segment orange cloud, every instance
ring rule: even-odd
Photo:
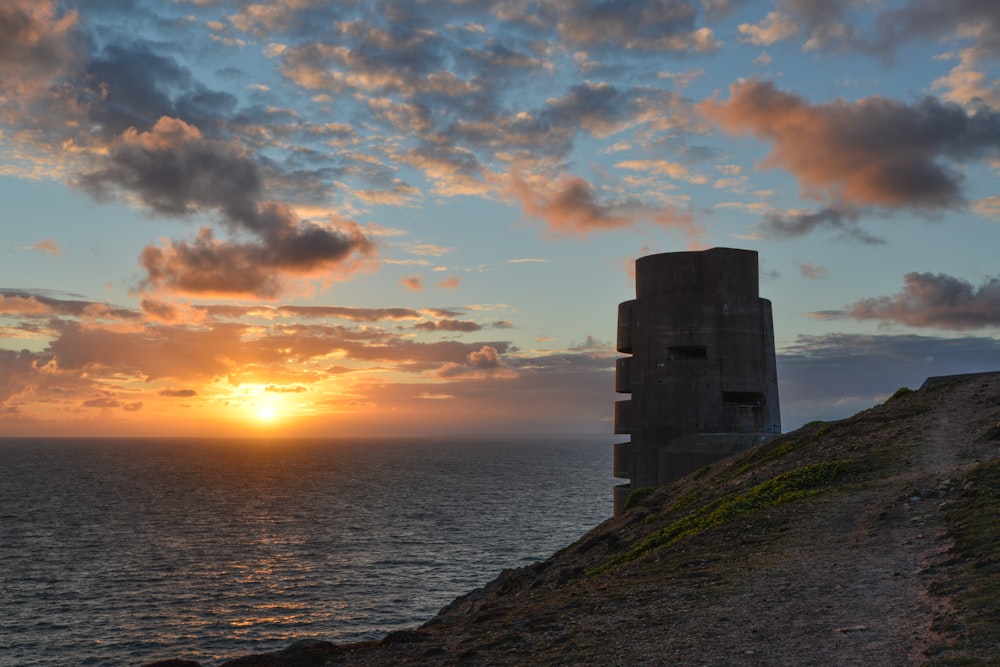
[[[802,262],[798,264],[799,272],[803,277],[811,279],[816,279],[824,277],[827,275],[827,270],[823,267],[815,265],[809,262]]]
[[[762,166],[785,168],[795,176],[805,197],[837,205],[872,206],[891,208],[905,207],[937,209],[963,205],[962,176],[952,162],[992,154],[1000,147],[1000,135],[997,131],[996,113],[987,111],[970,115],[964,109],[928,98],[912,105],[881,97],[870,97],[853,102],[838,100],[822,105],[812,105],[799,96],[777,90],[772,82],[750,81],[731,85],[729,101],[710,99],[697,105],[698,110],[731,134],[750,134],[772,143],[772,149]]]
[[[281,414],[287,432],[316,434],[329,429],[334,418],[340,432],[390,432],[395,428],[442,430],[440,413],[429,410],[427,396],[451,395],[464,416],[444,428],[467,428],[488,418],[509,426],[512,404],[519,419],[544,423],[556,414],[543,407],[554,404],[582,412],[580,400],[585,400],[591,418],[611,402],[594,400],[594,372],[604,378],[613,362],[594,360],[591,354],[561,352],[551,358],[510,356],[513,344],[500,340],[462,342],[459,338],[483,329],[477,322],[457,318],[454,309],[371,309],[338,307],[221,305],[192,309],[200,319],[187,319],[189,306],[144,297],[141,312],[98,303],[59,298],[58,293],[33,294],[0,293],[8,307],[4,319],[22,318],[20,325],[38,332],[37,319],[45,318],[47,345],[42,352],[0,350],[0,422],[5,433],[146,433],[183,434],[237,432],[241,425],[256,424],[263,405]],[[445,333],[449,338],[425,343],[420,338]],[[420,316],[417,327],[398,324]],[[323,322],[324,318],[347,320],[347,325]],[[491,327],[508,328],[512,324],[501,320]]]
[[[518,200],[527,214],[545,221],[551,231],[559,235],[577,234],[583,236],[593,231],[622,228],[641,223],[650,223],[677,228],[692,236],[698,236],[702,231],[694,223],[690,212],[661,207],[652,207],[633,199],[604,202],[599,201],[597,193],[585,179],[573,176],[566,176],[554,182],[539,183],[526,181],[515,176],[507,181],[507,191]]]
[[[274,385],[273,384],[265,386],[264,391],[270,393],[300,393],[308,391],[307,388],[301,385]]]
[[[169,324],[173,323],[194,324],[203,324],[207,317],[207,309],[195,307],[188,304],[171,303],[147,297],[141,300],[140,305],[143,314],[151,321]]]
[[[60,253],[60,249],[57,243],[51,239],[45,239],[32,245],[31,249],[49,254],[57,257]]]
[[[112,409],[121,409],[127,412],[136,412],[142,409],[143,402],[137,401],[126,403],[122,402],[116,395],[110,392],[102,392],[99,396],[86,400],[81,403],[82,407],[87,408]]]
[[[67,71],[75,55],[74,51],[76,46],[74,34],[78,19],[76,11],[60,13],[57,9],[57,3],[49,0],[5,0],[0,6],[0,91],[7,91],[20,96],[40,94],[47,89],[53,78]]]
[[[423,278],[418,275],[402,277],[399,282],[408,289],[412,291],[423,291]]]
[[[0,314],[28,316],[46,315],[55,312],[54,308],[49,304],[40,302],[35,296],[9,295],[0,294]]]
[[[486,378],[493,379],[513,379],[518,377],[517,372],[510,368],[501,358],[497,349],[492,346],[484,345],[479,350],[469,353],[463,363],[448,363],[436,372],[435,376],[441,379],[475,378],[482,379]]]

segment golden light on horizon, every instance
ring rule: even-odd
[[[278,392],[274,389],[275,385],[265,382],[243,383],[236,387],[220,388],[221,404],[228,414],[228,419],[234,419],[252,428],[272,426],[284,422],[298,413],[297,401],[291,395]]]

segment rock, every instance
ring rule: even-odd
[[[381,643],[387,645],[411,643],[426,641],[429,637],[428,633],[417,630],[402,630],[391,632],[382,639]]]
[[[836,628],[836,632],[841,633],[858,632],[867,630],[869,628],[865,625],[855,625],[851,626],[847,626],[841,627]]]
[[[286,648],[276,653],[272,653],[246,656],[223,663],[223,667],[321,667],[327,664],[330,658],[340,655],[341,651],[336,645],[328,641],[312,639],[302,639],[294,642]]]

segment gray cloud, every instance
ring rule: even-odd
[[[500,351],[495,347],[488,345],[483,345],[480,349],[469,352],[464,360],[460,362],[450,362],[436,371],[435,376],[441,379],[498,379],[509,380],[517,377],[517,373],[502,359]]]
[[[788,239],[801,237],[818,230],[837,231],[837,238],[868,244],[881,244],[885,241],[870,234],[858,225],[859,212],[854,210],[841,210],[830,208],[825,208],[816,211],[798,212],[783,212],[773,211],[765,214],[757,225],[757,229],[767,238],[778,239]]]
[[[877,13],[874,31],[866,31],[857,18],[857,3],[852,0],[783,0],[777,5],[796,19],[804,28],[808,38],[803,46],[804,50],[835,51],[854,51],[889,59],[893,59],[898,48],[910,40],[952,38],[971,40],[973,47],[980,56],[996,57],[1000,52],[1000,7],[989,0],[956,0],[945,2],[934,0],[905,0]]]
[[[217,209],[228,226],[253,233],[260,240],[252,242],[232,242],[217,239],[210,228],[203,228],[196,241],[177,241],[164,247],[146,246],[140,260],[147,273],[144,286],[182,293],[235,294],[265,298],[276,298],[284,288],[284,279],[290,276],[303,277],[336,270],[347,271],[351,257],[372,255],[374,246],[353,223],[338,222],[328,227],[298,219],[286,205],[261,200],[263,186],[258,164],[229,144],[204,139],[197,129],[177,119],[161,118],[148,133],[126,132],[122,141],[114,146],[103,167],[79,177],[78,186],[100,198],[120,191],[136,197],[157,213],[180,216]]]
[[[967,281],[944,274],[910,272],[904,276],[904,287],[900,292],[890,297],[886,296],[862,299],[847,307],[844,312],[845,316],[859,320],[877,320],[883,322],[892,322],[910,326],[960,330],[1000,326],[1000,277],[987,278],[981,286],[976,287]]]
[[[892,9],[879,16],[877,24],[881,37],[892,44],[915,38],[938,38],[959,34],[963,37],[972,39],[979,55],[993,57],[1000,56],[1000,4],[987,0],[951,0],[944,2],[933,0],[911,0],[901,7]]]
[[[146,206],[158,213],[175,216],[184,216],[203,210],[219,209],[227,222],[257,232],[264,226],[257,209],[262,189],[262,179],[256,163],[232,145],[203,139],[200,131],[183,121],[164,117],[157,120],[149,132],[139,133],[133,130],[126,133],[121,141],[114,145],[102,166],[79,177],[77,185],[97,198],[108,198],[118,191],[136,196]]]
[[[213,304],[204,306],[204,311],[214,317],[238,319],[249,317],[263,317],[269,320],[281,318],[310,319],[341,319],[350,321],[370,323],[382,321],[421,320],[428,316],[439,318],[454,318],[463,314],[462,310],[438,308],[415,309],[398,307],[380,308],[369,308],[334,306],[301,306],[283,305],[275,306],[259,304],[250,306]]]
[[[38,365],[44,362],[44,358],[40,355],[33,353],[28,350],[17,351],[4,349],[0,349],[0,405],[18,395],[31,385],[32,378],[36,374]]]
[[[465,321],[450,319],[443,319],[445,320],[427,321],[418,323],[414,325],[414,329],[425,331],[438,331],[467,332],[478,331],[484,328],[479,324],[472,321]]]
[[[450,88],[436,85],[435,77],[441,77],[446,63],[446,50],[442,38],[435,32],[409,22],[392,22],[384,27],[358,21],[337,25],[328,43],[309,43],[290,48],[284,55],[282,69],[288,77],[309,88],[327,88],[332,89],[355,88],[386,93],[397,92],[412,96],[419,92],[433,91],[447,95]]]
[[[163,116],[176,116],[169,90],[190,87],[193,81],[189,70],[177,64],[173,59],[156,54],[144,44],[138,43],[130,46],[114,44],[107,45],[100,56],[94,57],[88,64],[80,90],[100,103],[90,105],[93,116],[104,125],[107,136],[117,136],[131,127],[141,131],[147,130]]]
[[[872,38],[864,35],[859,27],[851,23],[848,13],[851,8],[851,0],[784,0],[783,4],[787,11],[804,25],[809,36],[803,47],[804,50],[834,51],[851,50],[865,53],[882,55],[886,53],[885,46]]]
[[[502,41],[495,38],[490,38],[479,48],[469,46],[465,47],[462,53],[462,61],[474,61],[477,66],[476,81],[486,85],[506,82],[512,74],[541,67],[543,61],[536,52],[542,49],[532,49],[530,44],[525,48],[520,48],[516,39],[510,40],[506,39]]]
[[[76,50],[77,45],[71,34],[76,24],[76,17],[70,13],[60,15],[34,0],[6,0],[0,7],[0,69],[6,80],[14,76],[22,80],[32,77],[46,78],[66,70],[77,55]],[[0,87],[9,82],[0,81]]]
[[[634,114],[634,96],[609,84],[587,82],[571,86],[564,97],[549,101],[550,106],[542,114],[543,121],[548,121],[558,126],[580,127],[597,136],[612,134],[621,128]]]
[[[136,412],[142,409],[143,405],[142,401],[137,401],[126,403],[120,400],[115,393],[104,391],[93,398],[85,400],[81,403],[82,407],[87,408],[112,409],[121,409],[127,412]]]
[[[118,408],[122,407],[122,403],[111,395],[107,394],[83,401],[81,405],[87,408],[98,408],[105,409]]]
[[[686,51],[705,52],[715,50],[718,46],[710,29],[696,27],[698,13],[693,3],[686,0],[559,0],[551,4],[551,10],[556,16],[558,34],[571,46],[619,48],[640,51]]]
[[[334,230],[296,219],[285,209],[271,206],[270,216],[279,219],[265,229],[260,242],[232,242],[216,240],[210,228],[203,228],[195,241],[177,241],[162,247],[149,245],[142,251],[141,263],[148,276],[142,284],[146,287],[182,294],[236,295],[272,299],[282,295],[288,277],[306,277],[351,272],[354,268],[352,261],[372,253],[373,246],[356,225],[343,225]]]
[[[825,277],[827,274],[827,269],[823,267],[815,265],[809,262],[802,262],[798,264],[799,271],[802,276],[811,279],[817,279]]]
[[[366,322],[373,322],[385,320],[395,320],[418,319],[422,318],[422,314],[415,310],[407,308],[379,308],[375,309],[326,306],[281,306],[275,309],[277,313],[288,316],[312,318],[318,318],[333,317],[350,320]],[[457,314],[450,311],[449,314]]]
[[[849,205],[930,211],[964,206],[963,176],[956,163],[972,159],[996,158],[1000,153],[1000,113],[984,108],[971,113],[957,105],[943,103],[930,96],[911,104],[880,97],[869,97],[853,102],[841,100],[813,106],[798,95],[777,90],[772,82],[752,81],[731,85],[731,98],[724,103],[712,98],[698,105],[698,109],[732,134],[751,134],[772,143],[772,150],[763,166],[786,168],[797,178],[804,196],[831,203],[830,208],[842,210]]]
[[[44,290],[0,288],[0,316],[35,317],[48,317],[55,315],[126,320],[136,320],[142,317],[136,311],[100,302],[65,297],[74,295]]]
[[[467,343],[451,340],[446,340],[429,343],[421,343],[405,340],[397,340],[390,346],[377,346],[345,344],[344,348],[353,359],[396,363],[400,371],[418,373],[438,368],[442,364],[455,363],[464,365],[469,362],[470,356],[487,347],[501,355],[513,350],[513,346],[507,341],[487,341],[475,343]]]
[[[4,145],[4,160],[16,162],[29,157],[10,147],[20,144],[31,148],[31,153],[46,155],[56,152],[53,147],[78,130],[81,112],[67,101],[63,81],[74,76],[81,66],[86,47],[78,28],[79,18],[75,12],[57,8],[55,4],[36,0],[5,0],[0,6],[0,124],[0,140]]]
[[[599,82],[579,84],[537,108],[526,108],[519,94],[550,66],[556,41],[569,38],[578,46],[631,51],[700,49],[711,45],[710,31],[696,27],[698,11],[691,3],[667,0],[622,3],[561,0],[559,5],[529,8],[494,2],[345,4],[307,3],[260,8],[246,6],[221,18],[211,5],[190,6],[190,18],[178,20],[151,3],[81,2],[86,24],[33,9],[46,4],[16,2],[8,13],[11,29],[32,20],[52,39],[37,41],[38,54],[15,52],[16,43],[5,44],[12,63],[33,59],[57,64],[50,73],[60,101],[41,113],[21,111],[18,121],[52,133],[43,145],[51,147],[65,140],[99,149],[79,156],[104,154],[75,181],[94,197],[126,197],[161,215],[182,216],[217,210],[228,224],[261,235],[259,207],[264,198],[326,204],[338,190],[367,204],[405,203],[421,193],[396,175],[398,162],[420,170],[440,195],[484,195],[496,190],[485,178],[491,169],[507,170],[512,159],[524,170],[551,168],[572,151],[574,135],[581,131],[600,137],[671,115],[679,102],[660,89],[614,87]],[[267,95],[269,104],[240,107],[239,97],[200,82],[186,64],[187,53],[168,38],[207,32],[220,41],[203,43],[199,57],[209,58],[240,32],[286,40],[292,45],[272,54],[285,76],[309,90],[360,93],[346,105],[369,115],[367,124],[327,130],[332,147],[359,147],[352,153],[319,147],[318,125],[298,115],[303,109],[280,109],[276,95]],[[155,145],[141,138],[164,140],[164,118],[182,124],[199,136]],[[335,34],[311,41],[318,24],[335,26]],[[500,35],[484,34],[479,21],[500,22]],[[286,150],[261,153],[277,139],[286,142]],[[442,27],[438,19],[442,11],[459,21]],[[340,187],[351,178],[376,187]],[[374,137],[376,127],[389,128],[396,136]],[[163,41],[137,37],[154,31]]]
[[[527,41],[519,31],[507,31],[502,41],[494,37],[481,38],[478,31],[440,30],[412,5],[391,4],[392,10],[340,24],[336,39],[296,44],[280,55],[280,69],[287,78],[306,89],[340,93],[352,90],[368,103],[370,118],[402,135],[388,150],[390,160],[419,169],[433,184],[437,195],[484,195],[493,189],[483,178],[492,169],[507,171],[512,160],[526,170],[551,166],[550,157],[562,158],[572,152],[574,135],[582,131],[601,138],[642,123],[680,123],[683,99],[665,90],[641,87],[621,88],[596,81],[570,86],[562,97],[551,97],[542,107],[526,108],[521,97],[511,93],[534,80],[533,68],[542,76],[553,44],[542,39],[571,35],[582,44],[599,38],[602,47],[631,50],[689,48],[676,40],[705,38],[704,32],[692,27],[697,11],[689,3],[670,0],[625,3],[568,1],[531,10],[484,1],[439,8],[481,21],[489,16],[523,28],[540,39]],[[390,182],[387,174],[382,174],[381,188]]]
[[[215,130],[232,115],[237,105],[237,98],[229,92],[212,90],[196,79],[188,68],[179,64],[175,58],[160,53],[163,47],[139,40],[107,44],[88,60],[78,79],[72,82],[79,101],[87,106],[90,122],[98,124],[105,138],[115,137],[132,127],[141,132],[150,129],[163,116],[178,118],[205,131]]]
[[[623,88],[605,83],[587,82],[570,86],[563,96],[549,98],[541,108],[504,110],[495,105],[489,113],[461,116],[456,122],[435,132],[432,136],[433,141],[459,145],[478,152],[486,162],[500,152],[508,154],[516,150],[529,159],[540,162],[549,157],[564,157],[572,151],[576,135],[582,131],[598,138],[604,138],[642,124],[663,123],[686,125],[689,121],[689,103],[680,96],[668,91],[639,86]]]
[[[237,30],[261,38],[266,38],[277,31],[299,37],[311,35],[317,25],[330,25],[347,17],[353,3],[349,2],[300,2],[296,3],[244,4],[236,13],[227,13],[227,21]],[[266,11],[259,11],[263,7],[267,7]]]
[[[193,397],[197,395],[197,391],[190,389],[165,389],[158,392],[158,395],[166,397],[187,398]]]
[[[712,20],[716,20],[724,18],[728,16],[738,7],[744,5],[749,4],[754,0],[700,0],[700,4],[708,19]]]

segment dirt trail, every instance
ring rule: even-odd
[[[952,613],[949,602],[926,593],[935,573],[935,565],[942,562],[951,544],[943,535],[941,507],[964,470],[985,450],[975,436],[988,426],[988,415],[980,414],[983,423],[972,425],[967,420],[978,395],[999,393],[996,378],[974,382],[959,391],[941,392],[945,402],[934,413],[934,418],[919,423],[926,431],[914,435],[907,468],[888,482],[888,488],[875,488],[839,503],[834,512],[815,512],[818,523],[805,533],[819,541],[803,546],[778,566],[753,579],[749,594],[758,601],[747,607],[756,610],[774,605],[782,618],[760,619],[757,623],[779,622],[783,631],[757,632],[765,641],[754,640],[754,631],[742,637],[747,643],[743,659],[736,655],[730,664],[803,665],[916,665],[925,661],[925,651],[941,639],[932,629],[936,618]]]
[[[812,513],[818,522],[803,534],[817,541],[800,545],[783,562],[751,580],[746,596],[753,600],[740,620],[750,631],[737,631],[736,650],[729,655],[701,656],[709,665],[717,659],[735,665],[917,665],[926,661],[925,652],[942,639],[932,629],[936,620],[953,612],[948,600],[929,595],[928,589],[951,544],[943,534],[941,508],[964,471],[989,449],[976,439],[990,424],[989,411],[976,412],[977,397],[1000,394],[1000,382],[997,377],[975,381],[957,391],[941,392],[945,402],[934,411],[934,418],[918,424],[927,430],[914,436],[906,470],[889,480],[887,488],[874,488],[837,503],[835,511]],[[753,619],[752,614],[772,606],[779,611],[774,617]]]

